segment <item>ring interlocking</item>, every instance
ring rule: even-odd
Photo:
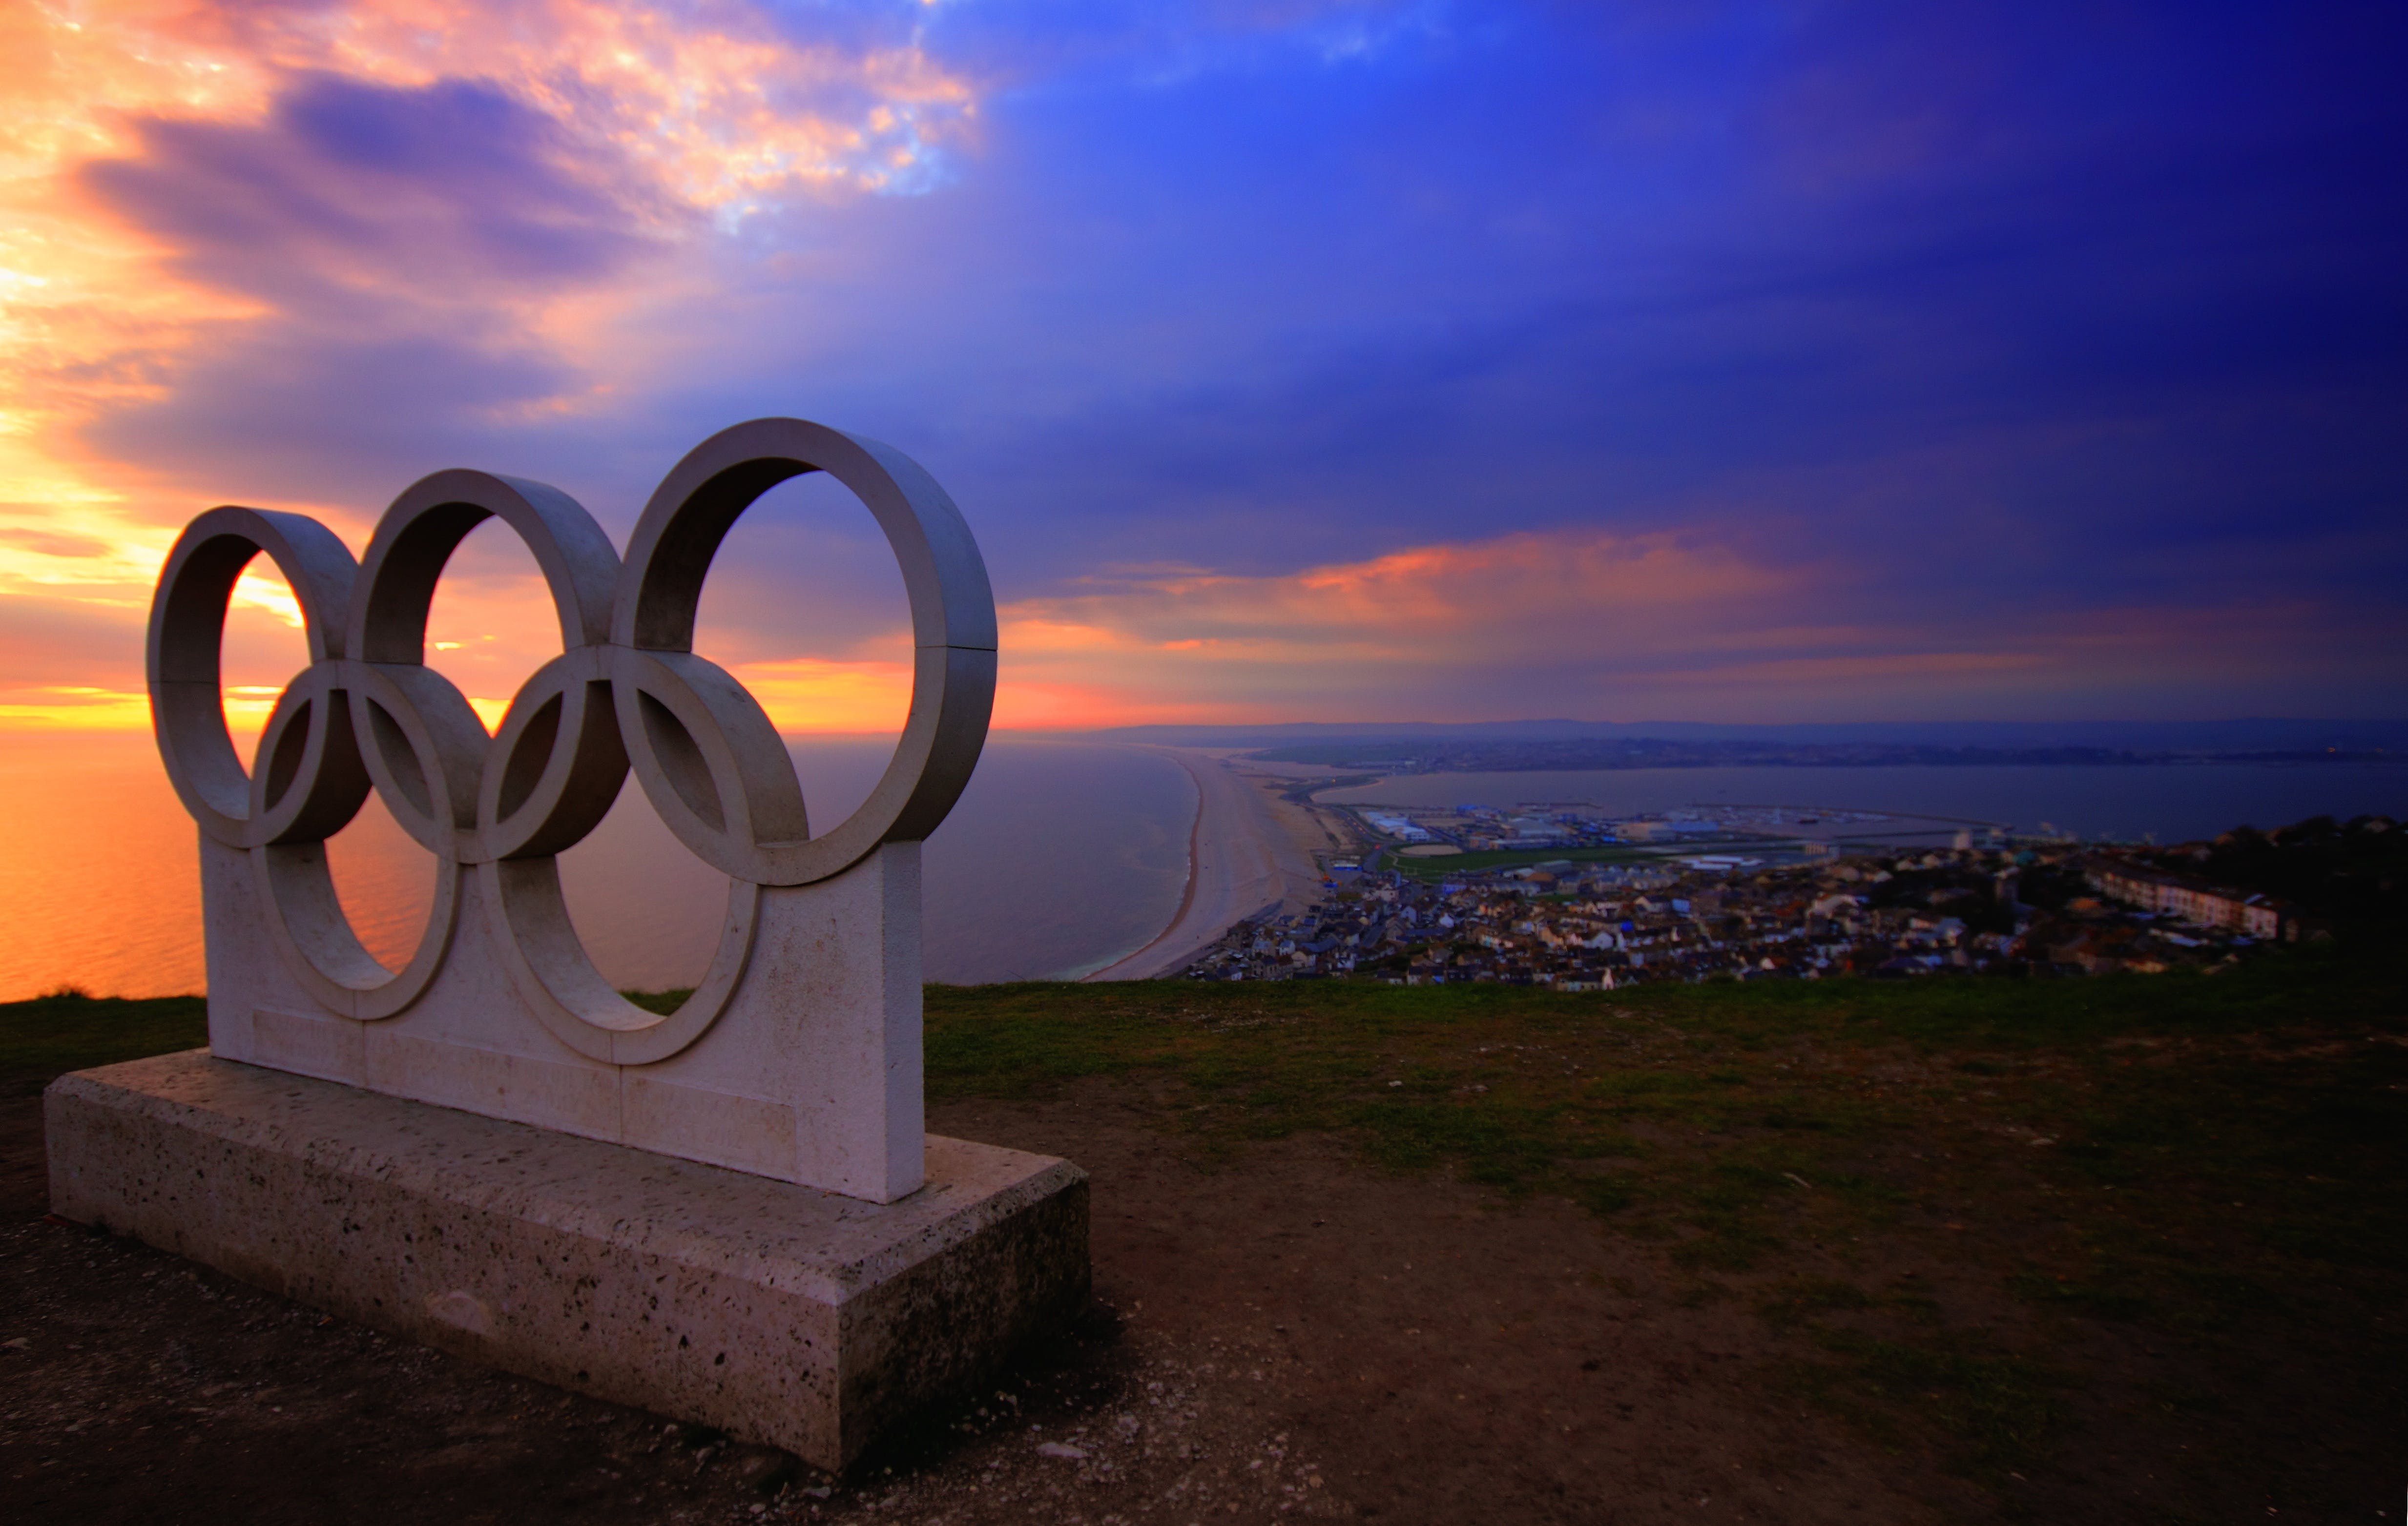
[[[924,469],[893,447],[801,421],[767,418],[724,430],[685,456],[652,493],[622,560],[593,518],[566,493],[534,481],[455,469],[423,478],[394,501],[357,563],[337,536],[306,515],[228,506],[204,512],[169,552],[152,606],[148,655],[154,723],[169,778],[208,837],[251,854],[270,927],[295,978],[332,1012],[368,1021],[400,1014],[423,993],[449,954],[466,873],[478,874],[495,941],[518,983],[552,1032],[583,1054],[612,1063],[648,1063],[680,1051],[724,1008],[749,959],[762,889],[810,884],[841,873],[886,843],[924,839],[953,806],[978,760],[992,710],[997,640],[992,592],[975,543],[956,506]],[[871,509],[901,564],[914,628],[914,690],[897,751],[866,803],[828,833],[812,834],[791,760],[766,712],[734,677],[691,649],[702,583],[724,536],[745,508],[779,481],[825,470]],[[659,1017],[622,998],[592,964],[567,919],[554,858],[597,826],[631,771],[673,834],[730,878],[729,909],[709,974],[677,1012]],[[522,686],[492,737],[456,687],[423,663],[426,620],[444,563],[470,530],[490,517],[506,521],[534,553],[559,614],[563,649]],[[389,972],[360,945],[337,901],[322,845],[361,809],[371,789],[439,865],[428,924],[408,966]],[[219,695],[222,622],[241,570],[263,552],[280,568],[299,604],[311,663],[280,695],[247,772],[235,753]]]

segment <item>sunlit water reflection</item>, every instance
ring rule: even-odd
[[[1167,925],[1182,894],[1195,792],[1185,771],[1159,756],[1121,747],[993,738],[963,801],[924,849],[925,965],[929,979],[964,983],[1079,976],[1139,948]],[[203,984],[194,827],[167,785],[149,737],[14,737],[0,744],[0,1001],[72,984],[98,993],[142,995],[198,991]],[[669,834],[631,780],[605,823],[562,860],[570,914],[605,976],[624,989],[663,989],[691,984],[706,965],[725,905],[725,883]],[[374,801],[329,848],[337,887],[365,944],[390,965],[405,961],[419,938],[431,897],[433,862]],[[886,762],[891,742],[808,737],[794,744],[814,827],[824,832],[864,800]]]

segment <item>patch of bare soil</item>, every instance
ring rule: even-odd
[[[938,1131],[1070,1157],[1093,1173],[1097,1307],[1082,1327],[835,1480],[774,1453],[391,1341],[136,1244],[46,1220],[37,1095],[0,1103],[0,1513],[9,1521],[513,1522],[820,1521],[1192,1523],[1330,1517],[1434,1523],[2143,1519],[2104,1500],[2024,1499],[1946,1471],[1935,1448],[1881,1440],[1801,1393],[1798,1343],[1755,1305],[1573,1205],[1369,1169],[1342,1142],[1309,1137],[1251,1146],[1219,1162],[1150,1125],[1159,1107],[1133,1083],[1092,1080],[1046,1102],[952,1104],[934,1109]],[[2145,1494],[2144,1460],[2178,1445],[2142,1424],[2106,1492]],[[1886,1286],[1945,1276],[1850,1249],[1854,1278]]]

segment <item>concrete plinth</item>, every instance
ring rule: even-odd
[[[733,884],[721,949],[698,993],[671,1020],[638,1011],[592,970],[567,920],[552,862],[437,866],[437,905],[420,944],[441,953],[414,999],[395,1014],[364,1019],[295,942],[295,922],[275,907],[275,856],[302,849],[234,850],[203,836],[199,848],[207,938],[209,1050],[220,1057],[890,1203],[917,1190],[922,1180],[920,845],[890,843],[825,882],[784,888]],[[566,994],[583,1009],[648,1024],[617,1031],[597,1028],[561,1003]],[[306,853],[322,874],[322,849]]]
[[[311,1306],[497,1367],[786,1448],[822,1467],[839,1468],[907,1412],[977,1382],[1021,1341],[1074,1312],[1088,1291],[1088,1202],[1085,1174],[1066,1161],[928,1135],[925,1187],[884,1205],[642,1150],[221,1060],[197,1050],[64,1076],[45,1095],[52,1208],[63,1217],[137,1237]]]

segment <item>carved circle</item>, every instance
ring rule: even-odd
[[[271,934],[294,976],[329,1009],[366,1021],[396,1015],[419,998],[448,957],[465,874],[476,873],[495,942],[538,1020],[577,1052],[611,1063],[651,1063],[691,1045],[724,1010],[750,958],[763,886],[807,884],[842,872],[883,842],[924,838],[948,813],[977,763],[991,709],[996,666],[994,607],[982,560],[957,508],[918,464],[890,447],[798,421],[768,419],[725,430],[687,455],[652,495],[623,564],[585,509],[555,488],[517,478],[454,470],[422,478],[387,508],[360,563],[317,521],[288,513],[221,506],[193,521],[168,557],[152,606],[148,665],[159,744],[170,778],[205,834],[250,852]],[[898,557],[913,613],[915,674],[911,710],[895,757],[867,803],[829,834],[811,837],[792,763],[767,716],[730,675],[690,650],[701,584],[726,529],[768,487],[808,470],[827,470],[869,506]],[[697,854],[730,876],[729,905],[710,970],[686,1003],[666,1017],[635,1006],[595,970],[566,912],[555,859],[603,820],[632,767],[666,823]],[[564,649],[525,682],[490,739],[463,694],[423,663],[426,620],[440,575],[466,535],[489,517],[507,521],[537,558],[558,612]],[[328,876],[323,841],[353,818],[371,788],[437,863],[436,897],[416,953],[401,972],[386,971],[356,939]],[[234,753],[219,692],[223,619],[241,568],[262,551],[273,558],[300,602],[312,663],[280,696],[248,774]]]
[[[696,447],[665,478],[646,507],[628,546],[612,620],[612,686],[631,767],[665,823],[698,856],[734,877],[779,887],[825,880],[858,862],[882,842],[924,839],[948,814],[975,767],[990,718],[995,685],[996,634],[992,594],[975,542],[952,499],[914,461],[882,443],[800,421],[770,418],[731,427]],[[781,737],[755,700],[731,676],[691,650],[704,580],[724,536],[745,509],[774,485],[813,469],[827,472],[868,506],[898,560],[910,606],[915,651],[913,698],[896,753],[868,799],[839,825],[817,837],[810,833],[801,791]]]
[[[346,746],[326,754],[326,730],[340,720],[319,690],[307,696],[322,703],[264,734],[261,757],[277,761],[274,820],[255,815],[253,785],[235,751],[225,721],[221,690],[222,633],[236,583],[252,558],[266,553],[288,583],[299,606],[312,667],[342,657],[355,563],[341,541],[312,519],[290,513],[226,506],[207,510],[189,524],[167,555],[154,597],[146,642],[146,664],[156,737],[170,782],[205,834],[228,847],[253,849],[304,819],[312,823],[337,814],[346,822],[366,797],[367,781]],[[269,750],[270,737],[288,753]],[[303,721],[297,739],[290,722]]]

